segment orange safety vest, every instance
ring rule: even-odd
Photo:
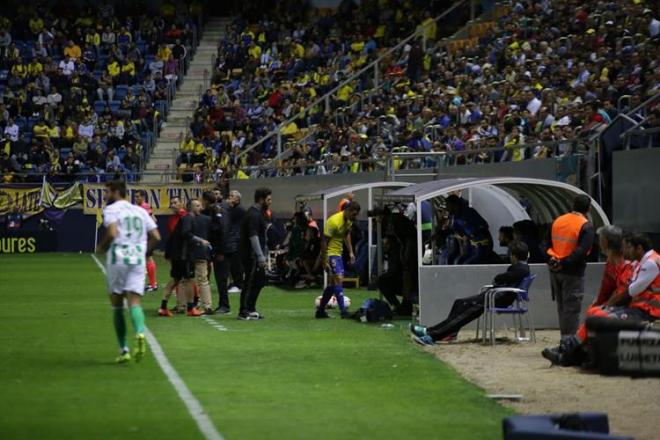
[[[547,254],[558,260],[566,258],[574,251],[577,246],[580,232],[583,226],[588,221],[583,215],[575,213],[568,213],[559,217],[553,222],[551,234],[552,242],[552,247],[548,249]]]
[[[644,291],[634,296],[630,304],[630,307],[643,310],[655,318],[660,318],[660,275],[657,275],[653,281],[648,285]],[[639,265],[635,268],[635,272],[633,276],[633,280],[636,279],[643,264],[649,260],[654,260],[660,269],[660,254],[652,250],[651,253],[647,258],[643,258]]]

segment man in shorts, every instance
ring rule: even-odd
[[[136,361],[140,361],[146,352],[145,327],[145,317],[141,305],[141,298],[144,293],[145,261],[147,253],[155,247],[160,240],[160,235],[155,223],[145,210],[126,201],[126,184],[122,181],[106,182],[106,206],[103,210],[103,223],[106,229],[105,235],[98,246],[100,250],[106,252],[106,264],[108,291],[113,310],[113,320],[120,350],[117,362],[124,363],[132,360],[126,340],[126,324],[124,310],[124,302],[128,303],[131,320],[135,331],[136,345],[133,355]]]
[[[315,315],[317,319],[329,318],[325,308],[334,294],[343,319],[348,317],[348,311],[344,303],[343,288],[344,269],[342,257],[344,243],[347,247],[350,264],[355,264],[354,250],[351,241],[351,228],[360,211],[359,203],[352,201],[341,211],[329,217],[325,223],[324,230],[324,235],[321,247],[322,260],[328,273],[328,285],[324,290],[321,301]]]

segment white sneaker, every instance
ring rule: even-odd
[[[303,289],[307,288],[307,285],[306,281],[302,280],[301,280],[293,287],[296,289]]]
[[[260,315],[260,313],[255,311],[254,312],[250,312],[249,315],[248,314],[250,320],[259,320],[264,319],[263,315]]]
[[[241,289],[236,286],[232,286],[229,290],[228,288],[228,293],[233,294],[241,293]]]

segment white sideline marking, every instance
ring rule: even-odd
[[[224,440],[199,402],[192,393],[167,358],[162,348],[156,338],[150,330],[145,327],[145,334],[146,338],[154,357],[170,382],[173,386],[179,397],[186,407],[189,413],[194,420],[206,440]],[[106,269],[95,255],[91,253],[91,256],[103,274],[107,275]]]
[[[217,329],[219,331],[221,331],[225,332],[229,330],[224,326],[218,323],[214,320],[206,316],[202,316],[202,319],[210,325]]]

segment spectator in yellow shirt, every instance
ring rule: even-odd
[[[43,65],[39,62],[37,58],[33,58],[30,63],[27,67],[27,72],[30,78],[35,78],[39,76],[43,71]]]
[[[121,71],[121,67],[120,65],[115,59],[111,59],[111,62],[109,62],[106,68],[109,75],[112,77],[113,81],[120,75]]]
[[[254,43],[254,41],[250,43],[248,50],[248,54],[253,58],[259,60],[261,56],[262,51],[261,47]]]
[[[35,138],[39,138],[41,139],[49,137],[49,128],[46,124],[44,120],[41,120],[34,125],[33,130],[33,134]]]
[[[28,23],[30,30],[35,36],[39,35],[44,28],[44,21],[39,17],[34,17],[30,19]]]
[[[132,85],[135,81],[136,70],[134,63],[127,58],[125,58],[122,63],[121,68],[121,76],[120,76],[122,84],[127,84]]]
[[[14,76],[21,79],[25,79],[27,75],[28,71],[28,66],[25,65],[22,58],[19,58],[17,62],[12,66],[11,71],[12,76]]]
[[[156,57],[157,60],[165,62],[168,60],[172,53],[171,49],[165,44],[161,44],[157,52]]]
[[[80,58],[82,54],[81,48],[77,44],[70,40],[67,45],[68,46],[64,48],[63,52],[64,56],[69,56],[74,62]]]

